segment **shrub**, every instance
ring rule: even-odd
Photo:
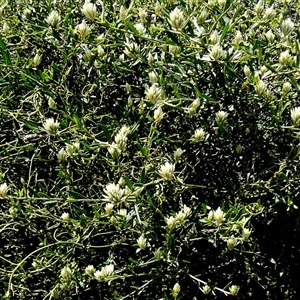
[[[2,29],[0,42],[1,60],[1,134],[0,200],[1,216],[0,296],[12,299],[197,299],[202,297],[222,299],[229,295],[244,299],[296,299],[298,294],[299,245],[299,128],[300,124],[299,83],[300,52],[299,5],[296,1],[240,1],[226,0],[152,1],[80,2],[75,0],[57,1],[8,1],[1,8]]]

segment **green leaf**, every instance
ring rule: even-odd
[[[7,50],[6,45],[0,38],[0,51],[3,57],[5,64],[10,65],[11,65],[11,62],[9,52]]]
[[[75,191],[70,191],[68,192],[70,196],[74,197],[76,199],[85,199],[87,198],[80,193]]]

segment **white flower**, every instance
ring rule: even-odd
[[[215,30],[211,33],[210,37],[210,41],[212,45],[217,45],[215,44],[219,43],[220,37],[220,35],[219,35],[217,30]]]
[[[51,96],[50,98],[49,96],[48,100],[48,104],[49,108],[54,109],[56,109],[56,103]]]
[[[127,209],[119,209],[117,213],[119,215],[125,218],[127,217]]]
[[[161,122],[161,121],[163,118],[164,114],[160,105],[154,112],[154,119],[155,123],[157,123]]]
[[[281,65],[285,65],[288,61],[290,58],[289,50],[285,50],[287,51],[282,52],[279,57],[279,62]]]
[[[273,18],[274,14],[274,10],[273,6],[269,7],[265,10],[264,18],[266,19],[270,19]]]
[[[250,69],[247,65],[245,65],[243,70],[246,77],[249,78],[251,74],[251,70]]]
[[[286,37],[292,32],[294,28],[294,24],[289,17],[287,20],[284,20],[281,27],[282,27],[282,32],[284,37]]]
[[[158,82],[158,78],[157,74],[153,71],[152,70],[149,74],[149,79],[152,84],[157,83]]]
[[[82,24],[77,25],[75,29],[77,34],[79,35],[82,40],[84,40],[91,32],[90,28],[86,23],[84,19],[81,23]]]
[[[57,132],[59,128],[60,124],[59,125],[58,121],[54,121],[54,119],[52,118],[48,118],[50,119],[46,119],[45,124],[44,122],[43,126],[46,132],[50,135],[55,135]]]
[[[101,271],[98,270],[94,272],[94,276],[96,280],[100,282],[105,280],[105,279],[113,274],[114,270],[114,265],[110,264],[110,265],[105,266],[101,268]]]
[[[233,249],[236,245],[236,240],[233,238],[229,238],[227,241],[227,246],[229,250],[233,250]]]
[[[121,153],[121,151],[116,143],[113,142],[108,148],[108,151],[111,155],[113,159],[118,159]]]
[[[107,215],[110,215],[111,214],[113,210],[114,204],[110,203],[107,203],[105,206],[105,211]]]
[[[128,42],[128,40],[125,44],[125,48],[124,53],[131,58],[135,58],[136,55],[140,54],[140,48],[139,44],[138,44],[135,42]]]
[[[122,5],[120,8],[119,16],[121,20],[125,20],[125,19],[127,16],[127,12],[124,6]]]
[[[64,212],[61,216],[61,219],[64,221],[69,221],[70,220],[70,216],[69,213]]]
[[[93,265],[88,265],[85,269],[85,274],[89,276],[93,276],[95,272],[95,269]]]
[[[206,135],[205,131],[201,128],[202,129],[196,129],[194,133],[194,136],[193,136],[196,142],[200,142],[203,141]]]
[[[39,55],[37,52],[33,59],[33,65],[36,67],[41,63],[42,59],[42,55]]]
[[[239,31],[238,30],[235,36],[234,42],[237,44],[239,44],[243,41],[243,37],[241,32]]]
[[[292,88],[291,84],[289,82],[285,82],[283,85],[282,90],[282,92],[285,96]]]
[[[245,241],[246,240],[249,238],[249,237],[251,233],[251,230],[247,229],[248,228],[243,228],[242,235]]]
[[[123,133],[125,132],[120,131],[116,134],[115,139],[115,141],[118,148],[122,151],[124,151],[126,148],[128,138],[127,138],[126,134]]]
[[[109,201],[116,204],[116,203],[120,203],[124,194],[124,189],[121,189],[119,185],[119,184],[110,183],[108,184],[107,184],[105,189],[104,190],[105,193],[104,198]]]
[[[299,127],[300,127],[300,107],[296,107],[292,109],[291,112],[291,118],[294,125],[294,126]]]
[[[238,286],[234,285],[232,285],[229,289],[230,295],[235,296],[238,294],[240,288]]]
[[[63,148],[57,153],[57,157],[59,162],[63,162],[67,160],[68,156],[68,154]]]
[[[157,83],[155,83],[149,88],[147,88],[145,92],[146,96],[151,103],[154,105],[161,96],[161,92],[162,94],[161,88],[158,87]]]
[[[181,148],[177,148],[179,149],[175,150],[173,156],[174,154],[174,158],[176,162],[179,162],[183,153],[183,150]]]
[[[138,31],[140,35],[145,35],[146,31],[146,30],[143,24],[141,23],[136,23],[134,26],[137,31]]]
[[[171,229],[175,227],[177,222],[176,218],[172,216],[169,216],[171,217],[165,219],[167,226]]]
[[[211,288],[207,285],[206,284],[203,288],[202,292],[206,295],[207,295],[211,292]]]
[[[90,20],[93,21],[95,18],[97,14],[97,9],[95,4],[88,2],[86,2],[83,6],[81,10],[84,15]]]
[[[225,213],[222,211],[220,207],[219,206],[217,210],[213,212],[213,217],[216,222],[216,225],[219,226],[223,221],[225,217]]]
[[[52,11],[51,12],[46,19],[46,22],[51,26],[54,28],[57,28],[61,20],[61,18],[58,12],[54,10]]]
[[[182,11],[177,7],[170,13],[169,18],[168,23],[176,30],[180,30],[184,24],[185,19]]]
[[[63,281],[69,282],[70,281],[73,274],[73,271],[69,268],[71,267],[65,266],[61,271],[61,276]]]
[[[173,288],[173,293],[176,298],[179,293],[181,289],[179,283],[176,283]]]
[[[258,95],[258,96],[262,96],[266,91],[266,87],[264,82],[261,80],[260,79],[258,83],[255,88],[255,89]]]
[[[224,52],[222,48],[218,42],[217,44],[213,45],[210,51],[210,55],[213,60],[218,61],[223,55],[224,57]]]
[[[4,183],[0,185],[0,197],[1,199],[5,199],[8,191],[8,187],[6,183]]]
[[[170,181],[173,179],[175,169],[175,165],[172,164],[168,162],[165,163],[165,164],[160,167],[159,173],[163,179]]]
[[[147,246],[147,240],[144,236],[143,234],[137,239],[137,243],[140,249],[145,250]]]
[[[216,119],[215,117],[216,122],[218,125],[222,125],[226,124],[227,120],[229,114],[227,112],[223,111],[218,111],[216,114]]]
[[[275,39],[275,35],[273,33],[271,29],[265,33],[265,35],[267,39],[267,40],[270,44],[273,43],[274,39]]]
[[[7,22],[4,22],[3,24],[2,31],[3,29],[3,33],[7,33],[11,30],[10,29],[8,25]]]

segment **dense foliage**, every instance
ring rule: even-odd
[[[299,298],[300,238],[299,207],[300,199],[299,145],[300,129],[300,34],[298,1],[188,0],[111,1],[45,0],[8,0],[1,6],[0,65],[0,295],[2,299],[222,299],[228,296],[240,299],[295,299]]]

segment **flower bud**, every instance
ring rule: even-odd
[[[140,249],[145,250],[147,246],[147,240],[144,236],[143,234],[137,239],[137,243]]]
[[[242,235],[244,240],[247,240],[249,237],[251,233],[251,230],[247,229],[248,228],[243,228]]]
[[[271,7],[269,7],[265,10],[264,19],[265,19],[269,20],[273,18],[274,14],[274,9],[272,5]]]
[[[241,154],[241,152],[242,152],[244,147],[242,145],[238,144],[236,147],[236,149],[235,149],[237,154],[239,154],[237,155]]]
[[[214,30],[210,36],[210,41],[211,45],[217,45],[215,44],[219,43],[220,37],[217,30]]]
[[[279,57],[279,62],[281,65],[285,65],[289,60],[290,58],[289,50],[285,50],[287,51],[282,52]]]
[[[64,212],[61,216],[61,219],[64,221],[70,221],[70,217],[69,213]]]
[[[181,289],[179,283],[176,283],[173,288],[173,292],[172,290],[173,294],[173,296],[176,298],[180,292]]]
[[[235,285],[232,285],[229,289],[230,295],[235,296],[237,295],[239,291],[239,287]]]
[[[197,20],[200,25],[204,23],[209,15],[208,11],[204,9],[203,9],[198,17]]]
[[[229,250],[233,250],[233,249],[236,245],[236,240],[233,238],[229,238],[227,241],[227,246]]]
[[[194,136],[193,136],[196,142],[200,142],[204,140],[206,135],[205,131],[201,128],[202,129],[196,129],[194,133]]]
[[[17,216],[18,210],[18,209],[14,207],[10,207],[9,210],[10,215],[14,218]]]
[[[300,107],[296,107],[292,109],[291,112],[291,118],[294,126],[299,127],[300,127]]]
[[[257,15],[258,15],[262,12],[264,8],[263,3],[264,2],[260,1],[255,5],[254,10]]]
[[[23,13],[22,18],[25,20],[29,20],[31,16],[32,11],[28,8],[26,8]]]
[[[124,6],[123,5],[120,7],[120,11],[119,14],[120,20],[125,20],[127,16],[127,12]]]
[[[272,44],[274,42],[275,36],[272,31],[271,29],[265,33],[266,38],[269,43]]]
[[[41,63],[42,59],[42,55],[39,55],[38,53],[34,56],[33,61],[33,65],[36,67]]]
[[[110,215],[111,214],[113,210],[114,204],[110,203],[107,203],[105,206],[105,211],[107,215]]]
[[[154,112],[154,119],[155,123],[157,123],[161,122],[161,121],[163,118],[164,114],[160,105]]]
[[[251,70],[250,69],[247,65],[245,65],[243,70],[246,77],[249,78],[251,74]]]
[[[7,195],[8,189],[8,187],[6,183],[2,183],[0,186],[0,199],[5,199]]]
[[[175,45],[169,45],[169,53],[173,55],[174,56],[178,56],[178,55],[180,52],[180,47]]]
[[[211,288],[207,285],[205,285],[202,290],[202,292],[206,295],[207,295],[211,292]]]
[[[9,34],[10,29],[6,21],[5,23],[4,21],[2,29],[3,33],[7,34],[8,32]]]
[[[140,8],[138,14],[140,19],[142,23],[145,23],[146,21],[146,19],[148,15],[146,10],[142,8]]]
[[[179,162],[183,153],[183,150],[180,148],[179,148],[175,151],[174,152],[174,158],[176,162]]]
[[[281,25],[283,36],[286,37],[292,32],[294,28],[294,24],[289,17],[288,19],[287,19],[282,22],[282,27]]]
[[[216,225],[219,226],[223,221],[225,217],[225,213],[222,211],[220,207],[215,211],[213,213],[213,217],[216,222]]]
[[[235,36],[234,42],[237,44],[239,44],[243,41],[243,37],[241,32],[239,31],[238,30]]]
[[[265,95],[264,94],[266,90],[266,87],[264,82],[261,80],[260,79],[258,83],[255,88],[255,89],[258,95],[259,96]]]
[[[149,79],[152,84],[157,83],[158,82],[158,78],[157,74],[153,71],[149,73]]]
[[[85,16],[87,18],[92,21],[94,21],[95,18],[97,14],[97,10],[96,5],[90,2],[85,2],[81,10],[81,11]]]
[[[182,28],[185,19],[182,11],[177,7],[170,13],[169,18],[169,20],[168,21],[172,28],[176,30],[180,30]]]
[[[223,51],[221,46],[218,43],[216,44],[211,48],[210,55],[213,60],[217,61],[222,57],[224,52]]]
[[[217,125],[225,125],[227,123],[227,119],[229,114],[227,112],[223,111],[218,111],[216,114],[215,120],[216,120]]]
[[[161,90],[156,83],[149,88],[147,88],[145,92],[146,96],[151,103],[154,104],[156,103],[161,96]]]
[[[57,28],[61,20],[61,18],[58,12],[54,10],[52,11],[51,12],[46,19],[46,21],[51,27],[56,28]]]
[[[148,58],[148,63],[151,67],[154,61],[154,58],[150,52],[148,54],[147,60]]]
[[[95,269],[93,265],[88,265],[85,269],[85,274],[89,276],[92,276],[93,278],[95,271]]]
[[[91,32],[90,28],[89,27],[86,23],[84,19],[81,23],[82,24],[77,25],[75,29],[77,34],[80,36],[81,40],[85,40],[85,39]]]
[[[105,54],[105,52],[102,46],[100,45],[97,46],[97,51],[98,57],[103,58]]]
[[[56,103],[51,96],[50,98],[49,96],[48,100],[48,104],[49,108],[54,109],[56,109]]]
[[[283,85],[282,90],[283,95],[286,95],[289,91],[290,93],[290,91],[292,88],[291,84],[289,82],[285,82]]]

